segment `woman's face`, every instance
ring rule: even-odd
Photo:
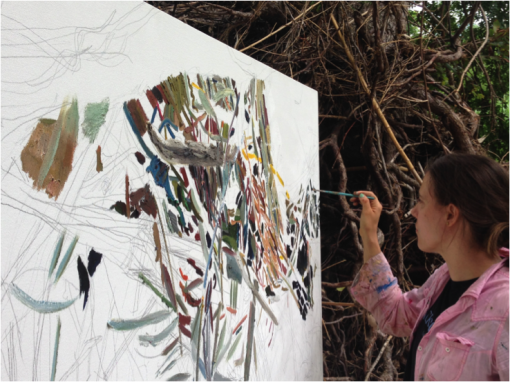
[[[440,253],[442,241],[446,225],[446,219],[447,215],[445,206],[441,206],[436,200],[432,193],[432,186],[430,176],[427,172],[424,178],[419,193],[419,198],[417,203],[411,211],[412,215],[417,219],[415,223],[419,249],[428,253]]]

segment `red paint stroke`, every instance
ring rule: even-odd
[[[169,102],[164,91],[163,90],[162,86],[160,85],[158,85],[156,86],[162,96],[163,99],[166,104],[169,104]]]
[[[176,338],[172,343],[163,350],[162,355],[166,355],[177,345],[179,338]]]
[[[227,247],[223,247],[222,250],[229,255],[234,256],[235,256],[235,254],[232,250]]]
[[[152,107],[152,109],[156,108],[158,104],[158,102],[156,98],[152,92],[151,90],[147,90],[146,93],[146,95]]]
[[[179,317],[179,325],[185,326],[186,325],[190,325],[191,321],[191,316],[182,315],[181,313],[178,313]]]
[[[206,113],[205,113],[200,116],[189,126],[184,129],[185,132],[194,134],[197,124],[202,121],[206,117]]]
[[[179,325],[179,328],[182,334],[183,334],[189,338],[191,339],[191,333],[185,326]]]
[[[220,317],[220,320],[222,320],[225,316],[227,314],[223,313]]]
[[[220,135],[218,129],[216,122],[211,118],[209,117],[207,117],[205,124],[205,130],[214,135]]]
[[[243,323],[246,319],[247,317],[247,313],[241,320],[237,326],[235,328],[232,333],[233,335],[237,330]]]
[[[146,115],[144,110],[141,105],[140,101],[137,99],[133,99],[127,102],[127,107],[136,126],[141,136],[145,134],[147,130],[146,123],[149,121]]]
[[[183,269],[179,268],[180,273],[182,278],[183,278],[184,281],[187,281],[188,280],[188,276],[183,274],[182,270]]]
[[[200,234],[198,233],[196,233],[195,238],[196,241],[200,241]]]
[[[185,168],[183,167],[181,167],[180,170],[180,172],[182,175],[185,187],[187,188],[189,185],[189,183]]]
[[[185,300],[189,305],[193,307],[197,307],[200,305],[201,301],[200,299],[196,299],[188,292],[184,286],[181,281],[179,281],[179,285],[182,291],[182,294]]]
[[[234,309],[230,307],[226,307],[227,311],[235,315],[236,313],[237,315],[237,310]]]
[[[204,276],[202,269],[197,266],[196,265],[195,260],[191,259],[187,259],[187,262],[195,269],[196,273],[200,276]],[[198,241],[200,238],[199,236],[199,238]]]
[[[203,283],[203,279],[202,278],[198,278],[188,284],[187,288],[185,288],[187,293],[190,289],[192,289],[197,286]]]

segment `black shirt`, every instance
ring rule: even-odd
[[[415,331],[408,358],[404,375],[404,381],[414,381],[416,353],[420,342],[430,329],[439,315],[457,302],[462,295],[477,279],[476,277],[475,279],[456,282],[449,280],[438,298],[424,316]]]

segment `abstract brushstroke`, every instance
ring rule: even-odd
[[[137,211],[142,212],[142,211],[156,219],[157,213],[157,206],[156,201],[152,193],[151,193],[149,184],[146,184],[145,187],[139,189],[135,191],[130,193],[129,197],[131,202],[134,206]]]
[[[85,136],[89,139],[90,143],[94,143],[99,131],[101,126],[105,123],[107,114],[109,109],[109,98],[105,98],[104,100],[98,103],[88,103],[85,108],[84,115],[84,119],[82,125],[82,131]]]
[[[75,236],[62,260],[58,269],[55,275],[55,284],[59,280],[66,268],[69,262],[76,245],[79,239],[79,236]]]
[[[83,263],[80,256],[78,256],[77,265],[78,272],[79,276],[80,292],[80,298],[83,292],[84,298],[83,308],[84,310],[87,302],[90,287],[90,283],[89,276],[87,270],[87,269]]]
[[[156,253],[156,257],[155,261],[158,262],[158,261],[161,262],[161,254],[162,256],[161,248],[161,244],[158,226],[156,222],[154,222],[153,225],[152,230],[153,228],[153,236],[155,245]]]
[[[115,319],[108,321],[107,326],[108,328],[117,330],[119,331],[132,330],[149,325],[153,325],[162,321],[169,317],[171,313],[167,311],[159,311],[147,315],[138,319],[132,319],[128,320],[120,319]]]
[[[98,173],[103,171],[103,164],[101,158],[101,146],[98,145],[98,147],[96,151],[96,170]]]
[[[191,378],[191,374],[187,373],[178,373],[166,380],[169,381],[186,381],[190,379]]]
[[[244,373],[244,380],[247,381],[249,380],[251,360],[253,345],[254,337],[255,315],[255,306],[252,300],[250,303],[250,309],[248,325],[247,343],[246,350],[245,368]]]
[[[67,180],[72,169],[72,165],[75,149],[77,145],[79,116],[77,99],[73,99],[70,103],[65,100],[60,111],[59,117],[56,121],[51,119],[40,119],[30,137],[28,142],[21,153],[22,169],[34,180],[33,185],[38,190],[44,189],[50,198],[53,197],[57,200]]]
[[[88,263],[87,268],[88,272],[91,277],[93,276],[95,272],[97,267],[101,262],[103,256],[101,253],[97,252],[92,248],[89,253],[88,258]]]
[[[141,153],[137,151],[136,153],[135,151],[135,155],[136,157],[138,162],[142,165],[144,164],[146,160],[145,156]]]
[[[148,280],[146,276],[141,273],[140,272],[139,277],[143,283],[147,285],[161,300],[168,307],[175,311],[177,311],[177,310],[176,306],[171,303],[157,288],[155,288],[153,284]]]
[[[10,291],[12,295],[25,305],[31,309],[37,312],[45,314],[50,313],[54,313],[62,310],[67,308],[73,304],[78,298],[62,302],[43,301],[39,301],[34,299],[26,293],[13,283],[10,287]]]
[[[139,335],[139,340],[142,345],[146,346],[150,344],[150,345],[154,347],[157,345],[169,336],[177,326],[178,322],[178,318],[175,318],[168,327],[167,327],[162,331],[159,333],[155,335]]]
[[[50,264],[48,276],[50,278],[55,268],[61,253],[62,248],[65,235],[65,230],[61,235],[58,242],[56,247]]]
[[[52,366],[50,379],[51,381],[55,381],[56,369],[57,365],[58,353],[60,339],[61,323],[60,316],[58,319],[56,334],[55,337],[54,350]]]

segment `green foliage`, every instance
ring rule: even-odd
[[[460,40],[466,54],[457,62],[435,64],[436,71],[433,75],[442,85],[451,91],[457,87],[462,73],[475,52],[485,39],[486,28],[489,27],[489,40],[478,57],[464,77],[463,86],[460,91],[460,96],[480,117],[480,128],[476,135],[494,159],[508,161],[509,141],[509,34],[509,2],[497,1],[485,1],[481,3],[490,25],[486,26],[481,11],[477,10],[472,20],[460,35]],[[456,2],[446,2],[434,1],[425,3],[427,8],[434,14],[435,19],[427,12],[423,12],[423,47],[430,49],[452,49],[451,38],[470,14],[475,2],[470,1]],[[416,44],[420,43],[419,39],[422,19],[422,9],[421,4],[410,9],[408,19],[408,33]],[[482,60],[494,92],[491,97],[491,88],[482,67],[480,60]],[[428,85],[434,90],[444,94],[444,91],[433,85]],[[440,20],[444,28],[439,25],[437,20]],[[473,36],[476,42],[476,48],[473,44]],[[449,79],[453,78],[454,83]]]

